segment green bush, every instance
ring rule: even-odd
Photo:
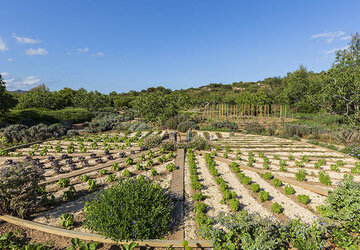
[[[198,125],[195,122],[191,121],[184,121],[180,123],[177,126],[177,130],[184,133],[188,131],[190,129],[199,129]]]
[[[235,198],[233,198],[229,201],[229,205],[233,212],[234,210],[235,212],[239,210],[239,200]]]
[[[271,172],[267,172],[263,174],[263,178],[266,180],[269,180],[273,178],[273,176]]]
[[[154,148],[160,145],[162,141],[162,140],[161,136],[157,135],[152,135],[154,136],[149,136],[146,138],[145,139],[143,143],[143,146],[149,149],[152,148]]]
[[[193,195],[193,200],[196,201],[200,201],[204,199],[204,197],[202,193],[200,192],[198,192]]]
[[[301,181],[305,181],[306,179],[306,170],[302,169],[298,171],[295,175],[296,180]]]
[[[173,204],[170,197],[166,195],[163,189],[158,185],[153,184],[144,178],[120,180],[118,183],[105,190],[95,194],[95,197],[86,202],[84,210],[86,219],[84,223],[87,227],[114,241],[152,239],[158,239],[163,238],[165,234],[169,232],[169,227],[172,221],[171,214],[173,208]]]
[[[250,188],[252,191],[256,193],[257,191],[258,193],[260,189],[260,185],[255,183],[252,183],[250,186]]]
[[[204,213],[206,211],[207,205],[204,203],[199,202],[197,203],[196,203],[194,208],[194,212],[199,213]]]
[[[331,185],[330,176],[328,175],[329,174],[323,171],[319,171],[319,179],[320,183],[327,185]]]
[[[273,185],[274,187],[278,187],[282,186],[282,181],[276,178],[274,178],[273,181]]]
[[[286,195],[290,195],[295,193],[295,191],[293,187],[289,185],[288,185],[283,189],[285,189],[285,193]]]
[[[269,200],[269,193],[265,191],[260,191],[259,194],[259,198],[261,202],[263,202]]]
[[[310,201],[310,199],[308,195],[298,195],[297,198],[299,202],[305,204],[305,205],[309,203]]]
[[[279,214],[283,212],[283,207],[279,204],[276,202],[272,204],[271,209],[272,212]]]
[[[85,109],[79,108],[68,108],[59,110],[35,109],[28,109],[12,110],[10,114],[8,119],[12,122],[17,122],[22,119],[31,119],[37,122],[46,122],[55,123],[66,120],[72,123],[81,123],[89,121],[93,118],[93,114]]]
[[[67,229],[71,228],[74,224],[74,215],[72,214],[62,214],[60,218],[61,220],[60,226],[61,225],[63,227],[67,228]]]
[[[37,164],[29,165],[19,163],[14,166],[4,166],[0,168],[0,213],[8,214],[22,218],[29,218],[32,212],[34,212],[40,205],[40,200],[37,192],[40,181],[44,179],[44,171],[40,165]]]

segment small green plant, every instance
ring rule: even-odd
[[[295,159],[293,155],[290,154],[288,157],[289,162],[290,161],[293,161]]]
[[[284,172],[288,171],[287,170],[287,167],[286,169],[285,165],[280,165],[279,167],[279,171]]]
[[[271,168],[270,167],[269,163],[264,162],[263,165],[263,169],[267,170]]]
[[[310,161],[309,157],[304,155],[304,156],[301,157],[301,161],[304,163],[308,163]]]
[[[95,250],[99,244],[98,242],[91,242],[87,244],[86,243],[85,241],[81,241],[77,238],[73,238],[71,241],[72,245],[67,248],[67,250]]]
[[[265,172],[262,176],[265,180],[269,180],[273,178],[273,176],[271,172]]]
[[[328,175],[329,174],[323,171],[319,171],[319,179],[320,183],[327,185],[331,185],[330,176]]]
[[[158,172],[154,169],[152,167],[151,172],[151,176],[155,176],[158,175]]]
[[[184,240],[182,243],[183,246],[185,250],[192,250],[192,248],[188,246],[188,241]]]
[[[351,173],[356,174],[360,174],[360,163],[358,162],[356,162],[354,167],[351,168]]]
[[[228,158],[228,154],[229,153],[225,152],[224,151],[223,158],[227,159]]]
[[[301,181],[305,181],[306,179],[306,170],[302,169],[300,169],[295,175],[296,180]]]
[[[299,161],[295,161],[296,168],[297,167],[304,167],[304,166],[303,162]]]
[[[142,161],[145,161],[146,157],[145,158],[145,154],[141,154],[139,158],[141,162]]]
[[[166,166],[167,170],[171,172],[177,169],[177,168],[174,163],[170,162],[172,163],[167,164]]]
[[[274,187],[278,187],[282,186],[282,181],[276,178],[274,178],[273,181],[273,185]]]
[[[232,210],[233,211],[235,212],[239,210],[239,200],[235,198],[233,198],[229,200],[229,205]]]
[[[58,180],[58,184],[60,188],[68,187],[70,183],[70,179],[68,178],[61,178]]]
[[[269,200],[269,193],[265,191],[260,191],[259,194],[259,198],[261,202],[265,202],[265,201]]]
[[[148,159],[146,165],[147,167],[151,167],[155,164],[154,163],[153,159]]]
[[[285,189],[285,193],[286,195],[290,195],[295,193],[295,191],[293,187],[289,185],[286,185],[284,189]]]
[[[63,228],[64,227],[68,229],[71,228],[74,224],[74,215],[72,214],[62,214],[60,218],[61,220],[60,224]]]
[[[111,167],[111,170],[115,171],[119,171],[120,169],[120,167],[118,163],[113,163]]]
[[[208,206],[204,203],[199,202],[195,204],[194,208],[194,212],[198,213],[205,212],[207,207]]]
[[[131,250],[135,249],[138,245],[138,243],[134,242],[133,242],[129,244],[123,244],[121,245],[122,249],[123,250]]]
[[[127,157],[125,162],[126,166],[131,166],[133,163],[133,159],[129,157]]]
[[[276,202],[272,204],[271,209],[272,212],[279,214],[283,212],[283,207],[279,204]]]
[[[202,201],[204,198],[203,194],[200,192],[198,192],[193,195],[193,200],[196,201]]]
[[[100,175],[104,175],[108,174],[108,170],[106,169],[101,169],[99,172]]]
[[[84,174],[84,175],[79,176],[80,180],[83,182],[87,182],[88,181],[90,177]]]
[[[340,167],[344,166],[346,164],[342,161],[344,160],[337,160],[336,163],[337,166]]]
[[[330,168],[332,171],[340,172],[339,166],[336,164],[332,164],[331,163]]]
[[[90,191],[94,191],[97,187],[97,185],[96,180],[90,179],[88,181],[88,188]]]
[[[69,189],[70,190],[64,191],[63,197],[63,201],[69,201],[75,199],[76,190],[75,189],[72,185]]]
[[[273,158],[276,160],[280,160],[280,157],[278,155],[274,155]]]
[[[171,159],[175,157],[174,152],[173,151],[169,151],[168,155],[167,156],[168,159]]]
[[[107,181],[108,182],[110,182],[108,183],[115,181],[116,181],[116,174],[110,174],[109,176],[108,174]]]
[[[143,164],[142,166],[140,162],[137,162],[136,165],[136,170],[146,170],[146,168]]]
[[[310,201],[310,199],[308,195],[298,195],[297,198],[299,202],[305,204],[305,205],[309,203]]]
[[[250,186],[250,189],[255,193],[260,191],[260,185],[256,183],[252,183]]]
[[[127,178],[131,177],[131,172],[127,169],[126,169],[122,172],[122,176],[125,177],[129,177]]]

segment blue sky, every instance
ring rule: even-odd
[[[0,71],[6,81],[8,90],[21,89],[28,89],[43,83],[53,90],[58,90],[64,87],[83,88],[108,93],[112,91],[123,92],[142,89],[159,85],[173,89],[196,87],[210,83],[231,83],[235,81],[255,81],[274,76],[283,76],[303,65],[315,72],[328,69],[333,62],[336,49],[344,48],[349,42],[350,35],[360,30],[360,1],[356,0],[341,1],[329,0],[265,0],[261,1],[193,0],[104,0],[64,0],[58,1],[40,0],[0,0]]]

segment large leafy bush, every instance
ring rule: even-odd
[[[142,239],[158,239],[163,237],[169,231],[169,227],[172,222],[171,213],[173,206],[171,199],[159,185],[152,184],[144,178],[119,180],[119,183],[114,185],[108,189],[98,193],[85,204],[85,225],[89,228],[114,241]]]
[[[28,218],[33,211],[40,205],[40,201],[37,196],[38,196],[37,191],[36,191],[40,181],[45,177],[43,177],[44,171],[40,164],[22,165],[18,163],[12,166],[8,166],[0,168],[0,212],[22,218]]]

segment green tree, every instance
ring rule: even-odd
[[[16,102],[15,98],[9,93],[7,92],[6,87],[1,75],[0,76],[0,116],[1,116],[0,118],[6,114],[9,110],[11,108],[14,106],[15,106]]]
[[[41,85],[37,87],[32,89],[19,97],[19,101],[17,107],[18,109],[37,108],[58,109],[64,108],[64,104],[62,99],[61,96],[54,92],[50,92],[46,87],[45,85]]]
[[[351,124],[356,125],[360,120],[360,37],[358,32],[352,38],[348,48],[336,51],[336,58],[333,65],[327,74],[328,76],[327,80],[323,86],[320,93],[317,97],[317,101],[316,102],[318,106],[328,111],[329,113],[339,115],[345,118]]]

